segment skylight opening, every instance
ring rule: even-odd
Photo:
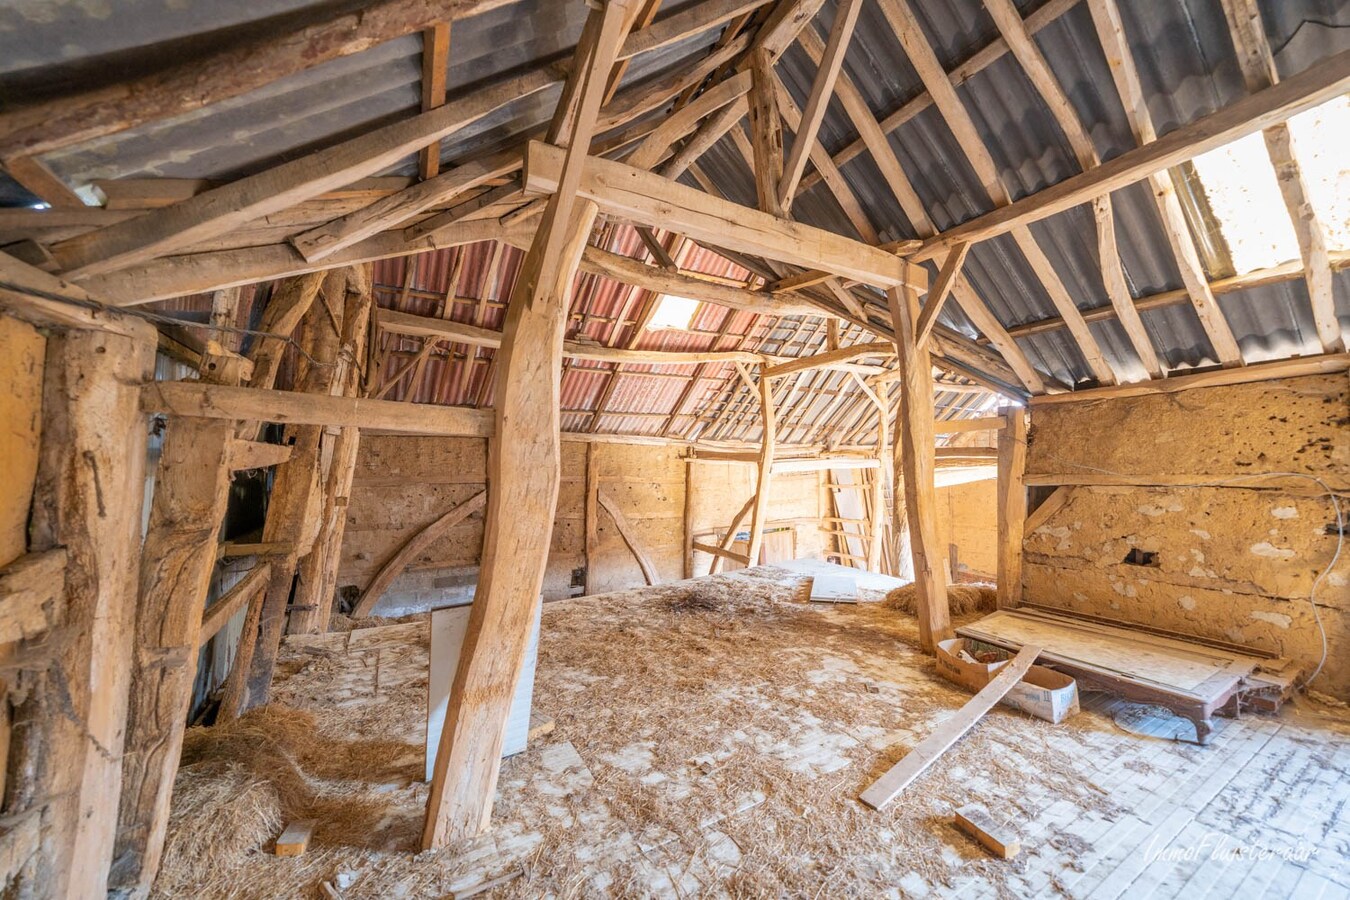
[[[1242,274],[1299,258],[1298,243],[1262,135],[1256,133],[1194,158],[1192,163],[1203,187],[1206,200],[1228,248],[1235,273]]]
[[[1296,236],[1263,135],[1258,132],[1195,158],[1190,162],[1203,188],[1203,201],[1226,246],[1236,275],[1301,259]],[[1288,120],[1293,149],[1314,212],[1330,250],[1350,250],[1350,170],[1344,148],[1350,144],[1350,98],[1342,96]]]
[[[688,331],[699,306],[699,301],[672,295],[662,295],[648,325],[648,330],[679,330]]]
[[[1350,146],[1350,97],[1342,96],[1288,120],[1295,154],[1309,193],[1309,199],[1330,250],[1350,250],[1350,160],[1345,149]]]

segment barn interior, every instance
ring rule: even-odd
[[[1338,0],[265,0],[251,3],[62,0],[0,5],[0,768],[0,895],[17,898],[916,897],[1350,897],[1350,554],[1344,547],[1350,496],[1350,10]]]

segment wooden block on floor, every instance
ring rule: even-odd
[[[1004,859],[1011,859],[1020,853],[1020,839],[995,821],[985,808],[972,804],[955,811],[955,824],[976,839],[994,855]]]
[[[531,715],[527,736],[527,741],[532,741],[549,734],[553,732],[555,727],[555,719],[542,717]]]
[[[315,820],[303,820],[288,824],[276,842],[275,855],[279,857],[298,857],[304,854],[311,838],[316,825]]]

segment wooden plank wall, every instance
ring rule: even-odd
[[[1029,482],[1065,476],[1127,483],[1076,486],[1066,504],[1024,539],[1026,600],[1258,647],[1315,665],[1322,648],[1309,597],[1314,577],[1326,569],[1336,548],[1333,507],[1307,479],[1290,480],[1276,488],[1254,488],[1251,481],[1215,487],[1181,486],[1175,482],[1224,482],[1276,471],[1315,474],[1341,493],[1342,508],[1350,507],[1350,378],[1344,373],[1193,390],[1172,394],[1033,407],[1027,469]],[[1345,555],[1323,582],[1316,598],[1329,643],[1326,669],[1313,687],[1350,699],[1350,553]],[[1158,554],[1150,566],[1126,563],[1131,550]]]
[[[355,473],[338,583],[363,588],[381,565],[404,541],[446,511],[484,488],[488,444],[484,439],[364,435]],[[665,582],[681,578],[683,548],[684,466],[679,447],[599,442],[593,445],[602,488],[618,505]],[[586,443],[565,441],[562,446],[562,480],[544,589],[546,600],[570,596],[573,571],[585,567],[584,527]],[[642,574],[607,514],[600,513],[597,569],[592,579],[596,592],[642,585]],[[483,536],[482,514],[476,514],[427,548],[410,566],[410,570],[475,566],[478,562]]]

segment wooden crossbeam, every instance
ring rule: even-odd
[[[599,204],[605,211],[645,224],[666,228],[740,252],[833,273],[882,286],[905,284],[927,291],[927,273],[889,253],[827,231],[752,210],[646,172],[618,163],[593,157],[588,160],[579,190],[582,196]],[[526,189],[544,194],[556,190],[563,152],[544,143],[530,143],[525,174]]]
[[[283,424],[353,426],[368,430],[407,434],[486,437],[492,434],[491,412],[472,409],[395,402],[206,384],[198,382],[153,382],[142,386],[142,408],[144,412],[204,418],[274,422]]]

